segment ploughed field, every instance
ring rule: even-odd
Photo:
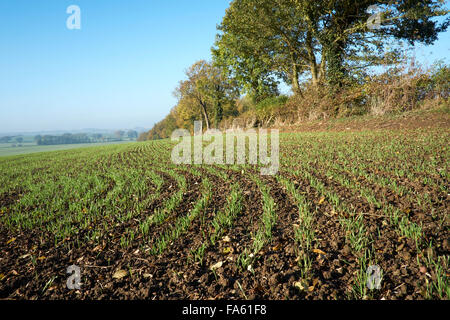
[[[21,299],[440,299],[449,299],[449,150],[450,132],[444,129],[415,129],[398,131],[328,132],[320,133],[287,133],[280,136],[280,167],[277,176],[262,176],[257,165],[174,165],[171,160],[172,142],[165,140],[0,158],[0,298]],[[72,291],[67,288],[68,268],[71,264],[81,268],[81,289]],[[375,276],[367,272],[377,265],[382,272],[379,289],[368,289],[367,282]]]

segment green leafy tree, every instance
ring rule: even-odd
[[[237,86],[232,83],[222,71],[221,69],[203,60],[200,60],[192,65],[186,72],[187,80],[181,81],[174,93],[183,107],[190,106],[195,113],[199,111],[206,125],[207,129],[210,129],[213,116],[216,123],[222,120],[224,104],[230,103],[238,97],[238,91]]]
[[[0,143],[9,143],[12,139],[12,137],[10,136],[2,136],[4,137],[0,137]]]
[[[125,133],[125,131],[121,130],[116,130],[114,133],[114,137],[120,140],[124,137]]]
[[[249,94],[255,104],[268,97],[279,95],[278,86],[279,82],[271,71],[271,61],[269,55],[256,55],[254,50],[238,37],[231,33],[217,34],[216,47],[212,48],[212,52],[215,65],[220,68],[241,92]]]
[[[101,141],[101,140],[103,137],[103,135],[99,133],[95,133],[93,134],[92,135],[93,139],[96,141]]]
[[[148,140],[155,140],[169,138],[174,130],[177,129],[176,120],[174,116],[173,109],[163,120],[155,124],[151,130],[147,133],[141,135],[138,139],[139,141]]]
[[[134,130],[129,130],[127,133],[128,138],[132,139],[136,139],[138,136],[138,132]]]
[[[418,42],[430,44],[436,40],[439,33],[447,29],[449,22],[448,18],[440,24],[433,20],[434,17],[443,16],[448,13],[442,0],[402,0],[396,1],[336,0],[233,0],[230,5],[222,22],[218,27],[219,33],[213,53],[220,65],[228,63],[228,67],[237,79],[251,87],[257,87],[258,81],[263,84],[273,77],[279,77],[292,86],[293,92],[301,94],[300,79],[306,75],[314,85],[325,82],[337,85],[350,76],[353,68],[373,66],[381,63],[387,54],[394,55],[398,53],[385,49],[392,41],[405,40],[412,45]],[[371,12],[375,5],[383,12],[378,14]],[[374,14],[379,20],[379,24],[374,23]]]

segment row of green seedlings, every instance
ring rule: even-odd
[[[104,233],[108,232],[112,227],[117,226],[129,220],[143,210],[152,201],[159,196],[163,183],[163,178],[159,175],[152,171],[148,171],[144,177],[137,172],[129,172],[122,175],[111,172],[110,176],[114,176],[115,188],[104,197],[99,199],[85,194],[81,200],[71,204],[68,212],[73,212],[62,219],[56,224],[49,225],[52,229],[57,228],[55,231],[55,237],[59,240],[71,235],[74,233],[73,227],[76,227],[75,233],[77,234],[82,230],[88,230],[84,234],[83,240],[94,242],[98,242]],[[149,189],[149,185],[153,185],[152,189]]]
[[[87,172],[95,167],[93,162],[86,162],[86,156],[82,156],[76,161],[71,161],[71,166],[67,166],[67,164],[56,160],[59,158],[52,159],[48,159],[47,170],[38,170],[35,174],[33,170],[40,168],[35,166],[20,167],[22,179],[14,179],[20,183],[20,189],[27,190],[26,194],[11,209],[12,213],[7,218],[4,222],[8,227],[19,229],[30,229],[37,225],[41,225],[48,220],[56,218],[52,208],[53,204],[62,204],[60,199],[70,195],[64,185],[66,180],[71,179],[67,176],[79,175],[83,181],[83,187],[79,185],[77,189],[83,188],[84,192],[88,191],[91,183],[95,185],[98,182]],[[38,174],[40,176],[39,183],[36,182]],[[54,182],[54,177],[58,177],[58,182]],[[39,211],[35,215],[33,211]],[[4,184],[11,186],[11,183]],[[101,190],[100,186],[97,190]]]
[[[101,158],[94,153],[90,159],[91,152],[85,151],[77,155],[80,159],[72,159],[71,166],[67,166],[67,163],[62,162],[60,158],[67,159],[66,153],[62,153],[60,157],[55,157],[55,160],[51,162],[51,166],[45,172],[44,179],[39,183],[33,182],[34,178],[26,181],[25,186],[29,191],[21,200],[16,209],[17,216],[12,216],[13,221],[16,226],[21,226],[27,228],[46,225],[53,220],[60,220],[66,218],[71,210],[83,202],[92,203],[96,197],[101,196],[104,192],[112,178],[109,176],[101,177],[92,173],[97,171],[97,163]],[[54,176],[58,176],[58,181],[53,179]],[[100,156],[106,156],[103,152]],[[79,212],[84,211],[83,208]]]
[[[224,210],[217,212],[210,224],[208,235],[205,235],[206,240],[196,249],[191,249],[190,253],[188,257],[188,262],[203,265],[205,252],[208,247],[214,247],[219,239],[221,239],[226,231],[232,228],[235,220],[242,211],[242,203],[243,197],[239,184],[233,184],[231,187],[231,193],[227,199],[227,203]]]
[[[208,235],[203,235],[206,241],[196,249],[191,249],[188,258],[188,263],[191,262],[198,263],[202,266],[206,249],[211,246],[215,246],[217,240],[224,234],[225,230],[231,228],[235,219],[242,210],[242,194],[238,184],[233,184],[231,187],[231,193],[227,200],[227,204],[224,210],[217,213],[211,223]],[[211,174],[217,176],[225,182],[229,181],[229,176],[224,171],[227,166],[221,165],[216,166],[202,166],[202,168]]]
[[[415,241],[417,249],[420,249],[421,240],[423,235],[421,226],[413,222],[411,222],[407,215],[393,205],[387,202],[383,203],[378,200],[375,193],[372,189],[363,186],[358,182],[351,181],[337,171],[340,169],[331,164],[332,169],[327,170],[327,176],[331,176],[335,180],[350,190],[354,190],[355,192],[359,192],[362,197],[367,200],[367,202],[378,208],[380,208],[389,220],[390,224],[395,227],[400,236],[402,236],[413,239]]]
[[[401,237],[402,236],[407,237],[414,240],[416,244],[416,249],[421,253],[422,237],[422,227],[412,222],[399,210],[389,203],[386,208],[384,207],[383,211],[389,218],[390,224],[394,226]],[[440,297],[444,296],[449,290],[447,273],[442,271],[444,266],[448,264],[448,259],[434,256],[427,253],[421,254],[426,257],[423,262],[427,267],[434,270],[435,276],[432,281],[427,280],[427,297],[430,298],[434,292]],[[376,199],[371,189],[365,188],[348,180],[341,176],[333,174],[333,178],[346,187],[361,191],[362,196],[369,202],[380,207],[381,205]],[[418,254],[418,265],[422,266]],[[327,172],[328,176],[332,172]]]
[[[67,236],[64,232],[64,227],[76,225],[79,230],[88,230],[84,239],[88,241],[98,241],[103,233],[118,225],[130,220],[144,210],[148,204],[159,196],[163,183],[163,178],[151,170],[144,174],[136,169],[127,169],[120,173],[110,173],[114,178],[115,184],[115,188],[111,191],[103,198],[97,198],[86,195],[77,203],[71,204],[70,211],[76,214],[68,215],[62,222],[62,230],[56,234],[61,237]]]
[[[286,135],[286,140],[284,144],[299,146],[303,153],[306,149],[310,159],[319,155],[326,157],[325,161],[334,161],[335,155],[342,159],[352,159],[352,161],[366,163],[371,166],[376,164],[383,165],[383,169],[388,173],[393,174],[399,177],[406,177],[411,181],[416,181],[421,182],[422,178],[426,184],[439,185],[442,190],[446,186],[436,182],[443,179],[448,181],[448,172],[442,168],[446,166],[441,162],[446,157],[441,155],[449,152],[444,143],[442,137],[435,137],[431,134],[423,135],[423,140],[417,141],[416,135],[401,137],[395,136],[396,140],[389,135],[358,133],[357,135],[350,133],[334,133],[318,134],[314,134],[304,134]],[[435,180],[430,178],[430,174],[437,174],[441,176],[441,179]],[[440,155],[441,160],[437,161],[437,154]],[[418,144],[421,148],[412,148]],[[428,154],[433,154],[434,156],[428,158]],[[314,143],[309,142],[314,139]]]
[[[148,148],[144,157],[148,158],[153,164],[170,163],[171,155],[170,155],[172,148],[172,142],[169,140],[160,140],[156,141],[147,141],[142,144],[148,147]]]
[[[168,230],[161,234],[154,244],[149,250],[150,255],[161,255],[170,244],[170,243],[177,239],[188,231],[193,221],[204,213],[208,206],[210,199],[212,195],[212,186],[210,182],[206,177],[202,181],[202,196],[195,204],[192,210],[185,215],[178,217],[174,224],[168,228]]]
[[[428,193],[422,193],[416,194],[412,189],[399,184],[394,180],[390,178],[378,175],[379,174],[369,173],[367,170],[369,167],[361,162],[356,162],[357,166],[355,166],[355,162],[344,159],[341,159],[341,161],[338,165],[335,161],[333,168],[341,168],[345,167],[352,174],[357,177],[364,177],[368,182],[388,188],[392,190],[401,197],[406,196],[409,201],[416,204],[423,210],[429,210],[432,206],[432,200]]]
[[[344,213],[339,215],[339,222],[345,232],[346,239],[352,248],[359,267],[352,290],[352,295],[349,295],[349,298],[363,299],[372,298],[372,293],[368,291],[367,283],[369,278],[367,270],[370,265],[376,265],[376,261],[373,254],[373,247],[370,246],[371,240],[365,227],[363,215],[349,208],[348,204],[340,200],[339,196],[335,193],[327,189],[323,183],[317,179],[309,172],[304,169],[293,174],[307,179],[312,187],[320,194],[329,200],[335,212]]]
[[[139,147],[128,148],[119,153],[115,154],[115,158],[112,162],[120,168],[127,167],[135,167],[131,169],[136,175],[127,177],[126,183],[131,182],[133,186],[137,184],[137,188],[132,188],[134,191],[133,196],[136,200],[132,207],[124,208],[126,210],[120,210],[119,214],[113,215],[119,224],[128,221],[134,217],[142,214],[150,204],[160,196],[164,180],[150,170],[150,176],[156,186],[156,191],[150,194],[145,185],[147,183],[142,177],[148,175],[148,168],[156,169],[162,163],[152,163],[153,157],[145,156],[145,153],[153,151],[150,145],[137,146]],[[130,228],[126,230],[125,234],[121,238],[121,246],[128,247],[135,237],[135,231]],[[140,229],[144,234],[148,233],[148,229],[151,223],[151,219],[160,218],[159,211],[155,214],[140,223]],[[180,190],[176,195],[168,199],[165,204],[169,210],[173,210],[177,202],[181,201],[182,193]],[[185,191],[185,180],[175,177],[180,188],[183,186]],[[115,203],[110,204],[117,207],[117,202],[122,196],[118,196]],[[122,193],[123,195],[130,194],[129,190]],[[159,170],[164,172],[164,169]]]
[[[186,188],[186,181],[183,176],[176,175],[175,173],[169,172],[170,175],[177,181],[178,191],[172,195],[164,202],[163,207],[155,208],[153,214],[145,217],[139,222],[138,231],[130,227],[126,229],[120,240],[120,243],[123,248],[129,247],[139,233],[143,238],[148,235],[151,225],[162,224],[162,223],[167,215],[174,211],[174,210],[181,201]],[[148,199],[139,203],[139,207],[137,211],[141,214],[146,211],[150,204],[159,198],[161,194],[161,190],[165,180],[160,176],[160,180],[155,181],[157,184],[157,191],[152,194]],[[125,220],[129,220],[134,216],[133,211],[128,214]]]
[[[126,230],[125,234],[121,238],[120,242],[122,247],[125,248],[129,247],[131,245],[138,233],[141,234],[144,239],[149,234],[151,226],[162,225],[166,220],[175,210],[181,202],[183,198],[183,196],[187,189],[187,184],[186,180],[184,176],[177,173],[176,171],[167,169],[159,169],[163,172],[167,174],[173,178],[177,183],[177,191],[164,201],[161,207],[155,208],[153,214],[146,217],[139,224],[137,232],[131,228]],[[147,208],[148,204],[144,207]]]
[[[417,225],[408,226],[408,221],[403,218],[398,218],[401,216],[401,212],[392,207],[386,209],[391,212],[391,224],[400,224],[400,234],[416,238],[418,234]],[[394,162],[386,162],[386,151],[379,148],[374,148],[372,147],[367,150],[362,150],[362,154],[364,154],[364,158],[360,158],[362,162],[366,158],[375,159],[374,162],[386,164],[385,170],[389,170],[389,164]],[[431,167],[426,168],[422,166],[422,167],[413,166],[413,170],[411,170],[404,172],[404,167],[394,166],[392,170],[399,176],[405,176],[405,173],[410,181],[415,181],[416,175],[409,171],[413,171],[423,169],[422,172],[434,172],[438,164],[434,163]],[[448,283],[445,277],[445,273],[439,272],[438,270],[434,273],[443,277],[438,276],[436,281],[428,288],[435,287],[433,288],[439,287],[438,283]],[[322,148],[328,145],[335,147],[334,143],[329,144],[325,143],[321,145],[321,149],[319,157],[311,157],[314,158],[321,158],[320,156],[328,152],[323,152]],[[378,202],[377,202],[374,196],[364,192],[367,194],[366,198],[370,199],[376,206]],[[355,158],[354,150],[350,150],[346,147],[345,151],[349,152],[352,156],[348,158]],[[430,265],[438,266],[439,264],[437,260],[432,263],[427,263]],[[419,160],[424,158],[420,154],[413,158],[419,159]],[[327,153],[331,156],[336,153],[336,149],[332,152]],[[396,154],[403,154],[410,158],[409,154],[401,152]],[[327,162],[333,162],[322,159],[322,165]],[[357,147],[366,146],[369,144],[362,144]],[[339,151],[340,158],[345,158]],[[379,152],[374,156],[373,151]],[[376,161],[376,159],[380,159],[385,161]],[[354,161],[354,163],[359,163],[359,161]],[[446,188],[442,189],[443,191],[447,190]],[[313,145],[311,149],[315,149]],[[440,170],[441,176],[442,174],[442,170]],[[431,143],[427,145],[432,145]]]
[[[448,159],[448,149],[447,142],[449,140],[442,136],[443,132],[437,132],[431,133],[425,132],[420,137],[420,147],[407,149],[406,152],[398,151],[397,155],[402,157],[401,161],[396,162],[401,164],[395,169],[395,173],[400,176],[405,176],[411,181],[421,182],[427,185],[438,187],[443,191],[446,191],[448,186],[445,184],[438,183],[442,179],[444,182],[449,180],[449,175],[448,171],[444,169],[446,159]],[[397,145],[400,150],[404,145],[409,146],[400,142]],[[438,175],[439,179],[431,178],[434,174]],[[418,144],[417,138],[416,141],[413,141],[409,144]],[[448,135],[448,133],[444,133],[444,136]],[[404,165],[409,165],[405,169]],[[437,160],[441,157],[440,161]]]
[[[314,227],[313,224],[315,212],[311,212],[310,205],[307,199],[296,188],[293,182],[281,176],[277,176],[277,180],[283,185],[294,200],[299,211],[299,225],[295,227],[294,232],[295,241],[298,246],[297,254],[298,264],[300,271],[301,281],[302,287],[308,287],[308,284],[311,279],[311,275],[310,273],[312,265],[312,249],[314,245],[315,237]]]
[[[49,224],[53,222],[62,223],[63,219],[68,217],[67,214],[74,214],[76,207],[80,206],[79,214],[83,214],[84,205],[98,195],[103,193],[110,181],[109,177],[102,179],[92,175],[84,174],[80,174],[78,179],[74,179],[62,176],[58,183],[49,182],[46,184],[29,186],[29,191],[15,208],[15,212],[8,217],[10,221],[4,222],[8,225],[14,226],[25,229],[31,229],[37,226],[47,228],[46,232],[51,232]],[[54,230],[59,230],[56,226]]]
[[[103,219],[103,228],[97,227],[89,232],[90,238],[99,239],[102,232],[101,230],[107,230],[109,225],[113,224],[119,225],[145,212],[147,207],[160,196],[164,180],[162,177],[154,172],[157,166],[149,162],[150,157],[139,157],[139,151],[134,148],[127,148],[112,155],[109,169],[116,168],[120,171],[118,178],[116,174],[117,187],[106,200],[110,202],[107,204],[103,204],[103,208],[107,208],[107,212],[113,207],[115,212],[112,216],[115,223],[108,223]],[[121,238],[120,241],[122,247],[128,247],[133,241],[136,235],[135,231],[129,227]],[[179,191],[176,196],[169,199],[166,203],[169,210],[173,210],[182,195]],[[148,188],[149,182],[145,180],[150,180],[155,187],[152,193]],[[143,224],[141,230],[148,231],[146,226],[149,218]],[[185,182],[181,181],[175,177],[179,186],[185,186]],[[152,170],[147,170],[150,166]],[[161,216],[156,214],[158,218]],[[105,217],[103,212],[103,218]]]
[[[185,177],[171,170],[164,171],[176,180],[177,184],[178,190],[173,194],[165,201],[161,207],[155,209],[152,215],[150,215],[143,221],[139,225],[139,231],[145,238],[149,233],[151,226],[163,224],[175,211],[183,199],[183,195],[184,195],[187,189],[187,183]]]
[[[420,268],[423,264],[429,270],[433,270],[434,274],[434,281],[432,276],[427,272],[425,280],[426,282],[426,299],[432,299],[436,297],[442,300],[446,299],[446,300],[450,299],[450,289],[448,271],[450,267],[450,257],[447,255],[434,257],[433,250],[426,250],[424,255],[421,260],[417,255],[417,262]],[[431,249],[433,248],[432,242],[430,242],[429,247]],[[431,277],[431,281],[427,279]]]
[[[72,232],[71,227],[76,225],[78,230],[88,230],[85,236],[88,241],[96,241],[100,239],[101,235],[115,225],[119,225],[129,220],[143,210],[152,201],[159,196],[163,182],[162,177],[152,171],[148,171],[143,175],[140,170],[132,169],[123,169],[119,172],[112,170],[107,175],[115,181],[115,187],[104,197],[99,198],[95,195],[85,194],[79,194],[79,201],[72,201],[69,205],[69,213],[56,225],[52,226],[57,228],[56,235],[60,239],[70,235]],[[149,190],[150,184],[154,186]]]
[[[422,231],[420,226],[411,222],[407,216],[403,214],[400,210],[389,204],[383,207],[380,201],[378,201],[373,190],[362,186],[361,184],[348,179],[341,174],[342,167],[333,161],[326,161],[324,155],[326,152],[316,156],[314,161],[319,167],[327,169],[326,175],[333,178],[338,182],[350,190],[354,190],[357,192],[371,204],[378,208],[382,209],[384,214],[388,217],[391,224],[397,227],[398,232],[403,236],[411,238],[418,242],[422,235]],[[301,164],[304,168],[308,166],[308,160]]]
[[[400,178],[406,177],[409,181],[423,182],[424,184],[438,187],[442,189],[445,186],[429,176],[436,173],[445,181],[449,174],[444,170],[439,170],[439,163],[436,155],[442,154],[443,141],[441,137],[437,139],[432,135],[428,134],[421,137],[424,139],[417,140],[416,135],[406,136],[394,139],[390,137],[385,137],[385,139],[390,139],[375,147],[371,144],[359,142],[356,150],[347,148],[339,152],[343,159],[352,159],[356,162],[366,163],[365,159],[374,159],[369,165],[376,163],[382,164],[385,171],[394,175]],[[421,146],[418,148],[412,148],[412,146]],[[428,154],[435,155],[428,158]]]
[[[109,150],[99,149],[95,153],[88,149],[80,149],[76,151],[70,150],[55,152],[29,154],[18,157],[4,159],[0,159],[0,166],[2,173],[0,177],[0,190],[9,189],[12,184],[17,182],[21,184],[30,181],[39,176],[44,172],[47,183],[51,179],[58,177],[63,173],[68,172],[76,173],[81,171],[82,173],[84,168],[83,164],[92,162],[92,160],[97,161],[108,154]],[[67,166],[68,162],[72,165]]]
[[[360,183],[354,182],[337,173],[341,168],[336,164],[330,164],[334,171],[328,170],[326,175],[332,177],[341,184],[351,190],[357,190],[361,195],[364,198],[375,207],[382,208],[383,213],[389,218],[390,225],[394,226],[400,236],[406,237],[414,240],[416,244],[416,249],[420,252],[421,250],[423,234],[422,233],[422,227],[410,221],[408,217],[397,208],[390,204],[383,207],[381,203],[376,198],[375,194],[371,189],[363,187]],[[427,281],[427,297],[431,297],[431,293],[434,292],[439,296],[445,295],[448,290],[448,278],[445,272],[441,271],[443,263],[445,266],[445,256],[441,262],[441,257],[427,256],[423,263],[429,268],[433,269],[436,276],[432,281]],[[418,254],[418,264],[421,265]]]
[[[68,152],[52,153],[52,159],[48,161],[45,171],[38,170],[35,175],[32,166],[23,170],[27,175],[28,179],[22,181],[23,186],[28,190],[27,194],[23,197],[5,223],[10,227],[31,229],[37,226],[45,230],[47,234],[60,234],[55,236],[55,241],[79,230],[81,228],[74,228],[71,224],[79,226],[88,225],[91,218],[90,205],[99,202],[98,198],[103,197],[111,182],[115,180],[114,168],[109,167],[106,175],[93,173],[105,172],[102,168],[103,160],[109,156],[114,156],[114,152],[118,152],[117,147],[98,148],[98,152],[94,152],[90,149],[82,150],[78,152]],[[36,175],[40,175],[41,179],[36,179]],[[48,154],[43,154],[44,159]],[[68,161],[71,165],[67,166]]]
[[[264,246],[270,244],[272,240],[272,231],[277,222],[278,216],[276,212],[276,204],[274,200],[270,195],[270,188],[262,183],[262,181],[255,176],[249,174],[248,176],[258,185],[262,196],[262,203],[263,211],[259,225],[256,233],[252,234],[252,248],[245,248],[243,252],[237,257],[237,267],[241,270],[247,270],[254,273],[254,269],[253,267],[258,257],[259,253]]]
[[[431,211],[432,218],[438,218],[433,207],[432,199],[430,197],[428,193],[416,193],[410,189],[400,185],[397,185],[395,181],[391,181],[387,178],[379,177],[373,174],[368,174],[364,170],[362,173],[360,169],[352,169],[351,172],[358,176],[363,176],[368,182],[388,188],[392,189],[397,195],[401,196],[405,196],[411,203],[415,203],[420,209],[426,212]],[[445,214],[439,218],[440,222],[440,227],[444,225],[446,218]],[[398,210],[394,210],[394,216],[397,220],[396,214],[398,217]],[[403,224],[407,222],[404,220]],[[336,166],[333,167],[336,169]],[[414,225],[411,227],[414,228]],[[392,208],[389,209],[392,210]]]

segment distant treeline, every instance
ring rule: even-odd
[[[60,136],[46,135],[43,136],[39,135],[35,137],[35,142],[36,140],[37,145],[50,145],[65,144],[69,144],[90,143],[97,142],[98,140],[92,137],[90,137],[86,134],[64,134]]]
[[[22,143],[24,140],[24,138],[20,136],[2,136],[4,137],[0,137],[0,143],[5,143],[14,142]]]
[[[123,131],[116,131],[113,136],[104,136],[101,134],[95,134],[89,135],[84,133],[74,134],[68,133],[61,135],[39,135],[35,136],[35,142],[39,145],[47,145],[70,144],[76,144],[91,143],[106,142],[121,141],[125,138],[133,139],[137,138],[138,134],[135,130],[131,130],[126,133]]]

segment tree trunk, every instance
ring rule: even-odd
[[[308,31],[306,41],[306,47],[308,59],[310,61],[308,61],[312,78],[312,83],[315,87],[318,83],[319,77],[318,72],[318,68],[315,53],[314,55],[314,50],[312,42],[312,37],[311,32]]]
[[[222,121],[223,117],[223,109],[221,101],[219,101],[216,103],[215,114],[215,125],[217,129],[218,127],[220,122]]]
[[[312,83],[315,87],[318,84],[319,80],[317,65],[314,61],[310,66],[312,78]]]
[[[346,73],[346,71],[343,65],[343,56],[344,54],[343,49],[344,47],[342,42],[333,43],[329,48],[328,47],[326,61],[327,59],[327,78],[329,83],[333,86],[342,87],[343,83]]]
[[[223,109],[222,102],[225,94],[224,94],[223,90],[220,85],[216,85],[215,88],[215,112],[214,117],[215,115],[215,127],[217,128],[219,127],[219,123],[222,121],[223,117]]]
[[[299,84],[299,76],[298,67],[296,63],[294,61],[293,65],[292,82],[292,89],[295,95],[296,94],[300,94],[301,96],[301,92]]]
[[[206,125],[207,126],[207,130],[211,129],[210,128],[210,122],[207,112],[206,108],[206,104],[204,102],[200,102],[200,107],[201,105],[202,112],[204,116]]]
[[[324,50],[322,52],[322,56],[321,61],[319,73],[319,81],[322,81],[323,79],[326,75],[326,54]]]

